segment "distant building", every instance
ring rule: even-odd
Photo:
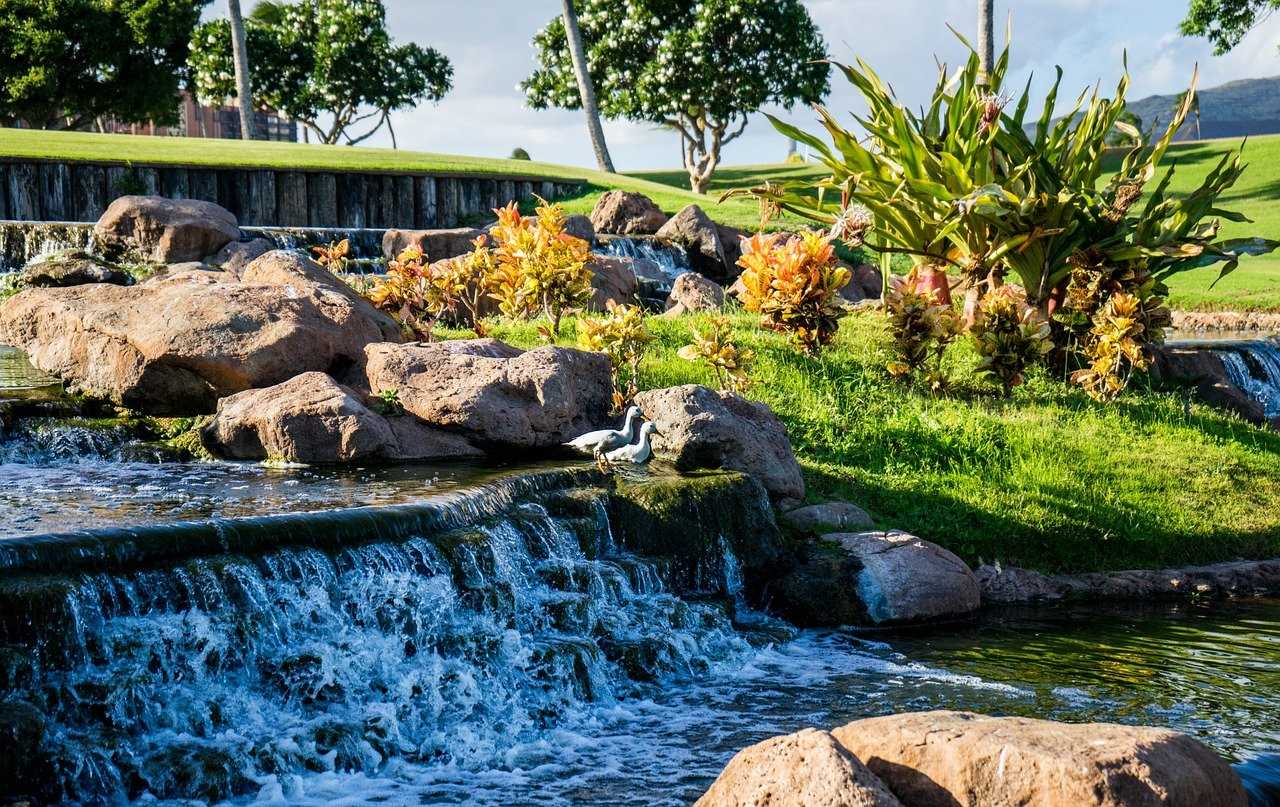
[[[180,98],[179,123],[175,126],[160,126],[151,121],[140,123],[128,123],[111,119],[103,120],[101,130],[110,133],[180,137],[237,139],[241,137],[239,109],[234,106],[210,106],[199,103],[190,93],[183,91]],[[275,141],[298,142],[298,128],[295,122],[287,119],[274,112],[255,111],[255,133],[258,139]]]

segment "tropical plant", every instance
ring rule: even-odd
[[[432,342],[434,327],[456,302],[449,294],[449,286],[438,281],[422,252],[416,248],[407,248],[388,264],[388,272],[367,295],[370,302],[380,309],[392,315],[412,338]]]
[[[644,311],[639,306],[618,304],[611,300],[607,306],[607,314],[599,319],[584,319],[581,323],[583,329],[580,338],[582,346],[590,350],[604,353],[610,359],[614,409],[620,411],[639,391],[639,370],[645,347],[654,339],[646,328]]]
[[[1084,388],[1089,395],[1099,401],[1113,400],[1126,388],[1134,371],[1147,369],[1150,359],[1144,347],[1148,340],[1141,311],[1142,303],[1135,295],[1120,292],[1110,296],[1102,307],[1093,317],[1090,335],[1083,352],[1088,362],[1088,366],[1073,373],[1072,380]]]
[[[7,0],[0,4],[0,40],[4,45],[5,58],[0,61],[0,125],[52,129],[80,129],[111,118],[127,122],[153,121],[160,125],[177,124],[180,107],[178,99],[192,33],[208,0]]]
[[[540,200],[535,217],[523,218],[515,201],[495,211],[499,219],[490,234],[494,241],[491,296],[497,301],[503,313],[509,316],[524,318],[536,313],[546,316],[551,324],[550,333],[558,337],[562,317],[570,310],[583,307],[592,297],[591,272],[587,265],[591,250],[587,242],[565,232],[565,214],[559,206]]]
[[[1180,93],[1174,104],[1174,114],[1176,114],[1180,107],[1185,103],[1189,103],[1192,116],[1194,117],[1195,126],[1196,130],[1195,139],[1198,140],[1202,139],[1201,128],[1201,114],[1199,97],[1195,95],[1193,91],[1188,90]]]
[[[914,267],[904,276],[895,276],[885,297],[885,306],[892,329],[893,357],[886,367],[894,378],[911,379],[923,376],[927,388],[933,392],[941,392],[948,386],[942,363],[946,349],[961,331],[960,320],[951,305],[941,302],[940,295],[936,288],[922,278],[920,267]]]
[[[361,142],[386,126],[396,144],[390,116],[393,111],[442,98],[451,87],[452,67],[448,59],[434,49],[412,44],[394,45],[386,28],[385,10],[382,0],[300,0],[294,3],[263,0],[245,21],[247,48],[252,55],[250,73],[258,107],[276,109],[327,144]],[[236,94],[231,27],[227,20],[213,20],[200,25],[191,38],[190,66],[194,88],[201,99],[217,103]],[[356,128],[370,121],[373,125],[359,133]]]
[[[1034,308],[1026,304],[1025,294],[1020,287],[1006,285],[987,292],[978,305],[977,316],[970,333],[979,356],[978,373],[988,377],[999,384],[1006,393],[1022,383],[1027,368],[1043,360],[1053,349],[1049,322]]]
[[[310,249],[315,257],[316,262],[334,274],[341,274],[346,270],[350,254],[350,243],[348,238],[325,245],[314,246]]]
[[[1143,122],[1141,118],[1130,110],[1126,110],[1118,119],[1118,124],[1126,124],[1123,128],[1114,128],[1108,135],[1106,139],[1107,145],[1115,147],[1132,147],[1141,145],[1141,134],[1143,127]]]
[[[839,292],[851,279],[851,272],[837,261],[832,241],[822,234],[810,231],[783,240],[782,235],[759,233],[743,242],[743,253],[737,264],[744,270],[740,278],[744,288],[741,299],[746,310],[761,314],[763,327],[788,334],[794,343],[808,353],[815,354],[835,336],[843,310],[837,303]]]
[[[726,316],[715,316],[710,319],[708,331],[694,330],[693,342],[680,348],[677,355],[687,361],[702,363],[714,373],[719,389],[740,394],[750,386],[749,373],[755,357],[753,351],[739,348],[732,340],[732,324]]]
[[[769,104],[789,108],[796,102],[815,103],[829,91],[825,43],[802,0],[705,0],[695,3],[660,0],[576,0],[577,21],[590,53],[589,72],[603,117],[652,123],[668,127],[680,136],[683,160],[694,192],[703,193],[719,163],[723,147],[743,133],[750,114]],[[563,16],[558,16],[533,37],[539,66],[521,85],[531,107],[577,109],[584,103]]]

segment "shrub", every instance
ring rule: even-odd
[[[1025,369],[1043,359],[1053,350],[1049,322],[1033,308],[1026,304],[1025,292],[1014,286],[1003,286],[988,292],[979,302],[977,316],[970,332],[980,359],[977,372],[1000,384],[1006,393],[1023,382]]]
[[[456,316],[467,285],[456,267],[465,267],[467,262],[445,261],[429,266],[425,254],[413,247],[404,250],[388,264],[388,272],[366,296],[378,308],[392,314],[411,337],[425,341],[432,341],[434,326],[448,316]]]
[[[688,361],[699,362],[710,368],[715,375],[720,390],[736,393],[743,393],[750,384],[749,372],[755,356],[751,350],[738,348],[731,340],[732,324],[726,316],[715,316],[710,321],[710,330],[704,333],[695,329],[693,342],[680,348],[677,355]]]
[[[517,147],[511,152],[510,159],[514,160],[529,161],[531,158],[528,152],[524,149],[520,147]]]
[[[838,263],[831,241],[819,233],[807,232],[782,242],[780,235],[759,233],[743,242],[743,253],[738,263],[744,270],[740,278],[745,289],[742,300],[746,310],[762,314],[762,325],[771,330],[789,334],[793,342],[807,353],[815,354],[834,337],[842,310],[837,303],[838,292],[852,279],[850,271]]]
[[[906,276],[894,276],[884,302],[892,328],[894,357],[887,366],[889,373],[896,378],[911,379],[922,374],[929,389],[934,392],[942,391],[947,384],[941,363],[947,347],[960,332],[960,320],[951,306],[940,302],[938,292],[921,279],[919,267],[915,267]],[[931,359],[933,367],[927,367]]]
[[[340,241],[332,242],[327,245],[315,246],[311,249],[317,263],[335,274],[343,273],[346,269],[350,253],[350,246],[349,239],[344,239]]]
[[[580,340],[584,348],[604,353],[610,359],[614,408],[620,411],[639,391],[639,367],[645,348],[653,339],[645,324],[645,315],[642,309],[633,305],[619,305],[610,300],[608,307],[608,313],[601,319],[584,319],[581,323],[583,330]]]
[[[498,302],[503,314],[514,317],[527,318],[536,312],[544,315],[551,321],[551,333],[558,336],[560,321],[567,311],[584,306],[592,296],[591,273],[587,266],[590,251],[587,242],[564,232],[565,216],[561,207],[540,200],[535,217],[528,219],[522,217],[515,202],[495,211],[499,220],[490,234],[497,245],[493,253],[492,288],[490,295]]]
[[[1122,291],[1110,296],[1098,312],[1094,314],[1088,340],[1082,352],[1089,362],[1086,368],[1076,371],[1072,376],[1072,380],[1083,387],[1090,397],[1100,401],[1111,401],[1126,388],[1134,371],[1147,369],[1149,361],[1144,346],[1147,337],[1141,314],[1142,302],[1135,296]]]

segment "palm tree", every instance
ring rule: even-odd
[[[564,18],[567,40],[576,76],[589,133],[599,169],[604,172],[615,173],[605,140],[592,81],[589,73],[583,44],[575,10],[571,0],[563,0]]]
[[[989,83],[989,77],[994,61],[993,12],[993,0],[979,0],[978,43],[978,50],[980,62],[979,82],[984,86]]]
[[[232,43],[237,95],[241,121],[241,137],[245,140],[253,140],[253,113],[252,98],[245,30],[239,0],[228,0],[229,14],[232,33]]]

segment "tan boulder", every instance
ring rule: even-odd
[[[500,449],[543,448],[558,445],[606,423],[612,395],[609,363],[605,355],[558,347],[545,347],[523,352],[492,339],[406,344],[370,344],[366,349],[366,377],[373,394],[395,389],[404,408],[432,427],[461,434],[479,445]]]
[[[661,240],[684,247],[692,268],[701,274],[714,279],[732,277],[740,271],[729,263],[720,227],[697,205],[688,205],[663,225],[656,234]]]
[[[257,238],[247,241],[236,241],[229,243],[206,261],[209,265],[236,276],[250,263],[263,255],[277,249],[271,240],[264,238]]]
[[[459,436],[430,429],[409,416],[387,418],[366,406],[359,394],[320,372],[307,372],[272,387],[245,391],[220,400],[216,414],[201,431],[204,446],[214,455],[230,459],[251,460],[267,459],[308,463],[329,463],[375,460],[441,459],[478,456],[480,452]],[[390,423],[406,418],[410,421],[395,429]]]
[[[769,739],[740,751],[729,763],[707,792],[695,803],[695,807],[901,807],[901,802],[858,759],[837,743],[830,733],[813,729],[806,729],[795,733]]]
[[[0,340],[26,351],[35,367],[61,376],[70,389],[154,414],[196,414],[214,411],[217,400],[247,389],[277,384],[305,371],[339,372],[362,361],[365,344],[399,340],[399,326],[317,265],[291,252],[267,253],[245,269],[245,280],[238,282],[225,273],[188,270],[169,272],[132,287],[101,285],[26,290],[0,305]]]
[[[122,196],[112,202],[94,226],[94,242],[109,260],[127,255],[146,261],[166,264],[201,260],[218,252],[227,244],[240,238],[240,231],[235,215],[211,202],[188,199],[177,200],[150,196]]]
[[[723,305],[725,297],[725,291],[719,284],[694,272],[686,272],[676,278],[666,302],[666,316],[678,316],[688,312],[709,311],[719,310]]]
[[[895,715],[855,721],[830,732],[836,741],[868,767],[905,805],[963,807],[1056,807],[1060,805],[1108,807],[1165,806],[1171,807],[1245,807],[1248,798],[1235,771],[1213,751],[1190,737],[1168,729],[1108,724],[1070,724],[1016,717],[994,717],[962,712],[936,711]]]
[[[597,202],[590,216],[594,232],[616,235],[650,235],[656,233],[668,220],[667,215],[651,200],[642,194],[618,190],[614,190],[603,194]]]
[[[130,285],[133,279],[120,268],[82,250],[71,249],[42,256],[27,265],[20,274],[21,284],[30,287],[65,287],[97,283],[105,283],[117,285]]]
[[[657,426],[659,434],[653,438],[656,455],[673,461],[679,469],[718,468],[741,471],[757,478],[774,498],[789,497],[801,498],[804,494],[803,477],[783,425],[769,407],[734,394],[715,391],[699,384],[645,391],[636,396],[635,402]]]

